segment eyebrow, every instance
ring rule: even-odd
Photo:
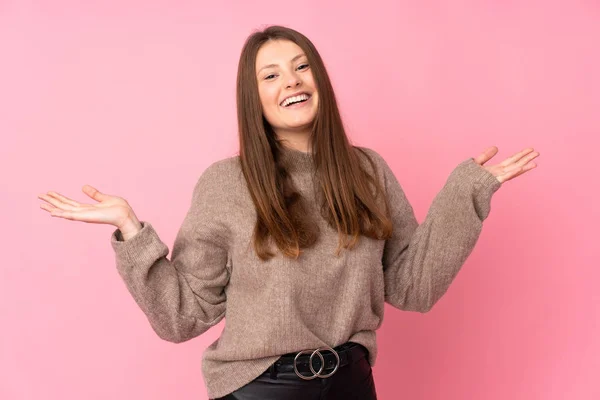
[[[279,65],[275,64],[268,64],[270,65],[266,65],[259,69],[257,73],[261,72],[264,69],[272,67],[276,67]],[[301,53],[295,56],[295,57],[291,59],[291,62],[293,62],[305,55],[304,53]]]

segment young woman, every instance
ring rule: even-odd
[[[38,197],[48,202],[41,205],[50,215],[78,221],[111,224],[117,227],[111,238],[119,273],[154,330],[163,339],[178,343],[197,337],[226,317],[226,324],[220,338],[207,348],[202,359],[202,370],[209,397],[216,399],[377,399],[371,368],[377,358],[376,330],[382,325],[384,301],[399,309],[427,313],[443,295],[473,249],[490,210],[491,197],[502,183],[532,169],[538,153],[528,148],[496,165],[482,166],[498,152],[495,146],[458,164],[436,197],[423,223],[419,225],[403,191],[388,164],[372,149],[351,145],[345,133],[328,73],[316,48],[304,35],[285,27],[273,26],[249,36],[242,51],[237,76],[237,101],[240,147],[239,155],[214,162],[201,175],[193,191],[191,206],[176,237],[170,261],[167,257],[169,251],[149,222],[139,220],[126,200],[85,185],[82,191],[98,203],[82,204],[52,191]]]

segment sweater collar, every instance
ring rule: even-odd
[[[298,150],[290,148],[283,147],[280,154],[281,158],[282,164],[285,165],[288,171],[305,172],[312,172],[314,169],[313,158],[313,154],[310,152],[305,152]]]

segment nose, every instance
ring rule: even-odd
[[[295,86],[299,86],[301,84],[301,80],[297,75],[293,74],[291,75],[290,75],[286,82],[286,88],[290,88]]]

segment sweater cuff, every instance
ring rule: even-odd
[[[159,258],[168,253],[168,248],[161,240],[151,224],[146,221],[140,221],[142,228],[136,235],[124,242],[120,229],[116,229],[111,236],[111,245],[116,255],[117,259],[121,260],[123,264],[134,265],[145,265],[154,263]]]
[[[465,168],[470,179],[472,183],[481,188],[481,190],[488,191],[492,193],[496,192],[500,188],[502,184],[495,176],[480,165],[475,162],[474,158],[470,157],[461,164],[465,164]]]
[[[476,163],[474,159],[471,157],[462,162],[452,173],[452,181],[456,184],[462,187],[461,192],[468,193],[472,196],[473,206],[481,221],[484,221],[489,215],[491,208],[491,199],[494,193],[500,188],[502,184],[495,176],[480,165]]]

